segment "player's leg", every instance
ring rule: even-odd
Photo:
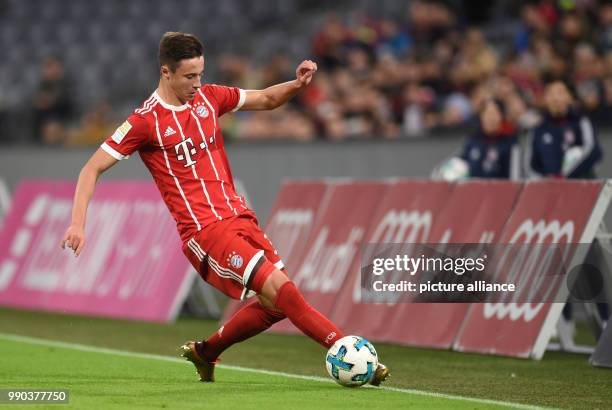
[[[264,331],[277,322],[285,318],[284,314],[264,298],[260,297],[240,308],[222,327],[207,338],[198,342],[191,341],[187,342],[180,347],[182,356],[193,362],[200,376],[200,381],[214,381],[214,366],[222,352],[234,344],[243,341]],[[240,299],[245,288],[244,273],[253,273],[258,270],[259,266],[254,266],[248,271],[244,270],[251,260],[255,258],[255,262],[262,258],[261,251],[254,248],[242,238],[231,235],[221,236],[215,235],[215,244],[217,248],[195,238],[184,249],[186,255],[203,278],[211,285],[233,299]],[[235,254],[243,255],[245,259],[241,264],[242,269],[237,269],[229,263],[232,254],[224,253],[228,248]],[[269,255],[274,257],[273,248]],[[207,237],[214,237],[212,233]],[[274,269],[269,266],[269,270]]]
[[[265,257],[260,261],[259,270],[255,273],[249,287],[259,295],[261,303],[268,308],[275,307],[283,312],[298,329],[326,348],[342,337],[342,332],[327,318],[307,303],[301,293],[283,270],[277,269],[283,266],[273,245],[261,230],[256,225],[253,230],[249,230],[248,238],[255,247],[266,250]],[[389,369],[380,363],[370,383],[377,386],[389,376]]]
[[[226,322],[215,332],[206,339],[197,343],[195,347],[199,355],[208,362],[216,362],[221,353],[234,344],[248,339],[266,330],[274,324],[286,318],[285,314],[281,310],[274,306],[274,303],[263,295],[257,295],[256,300],[252,301],[241,308]]]
[[[256,276],[253,288],[261,294],[265,299],[273,302],[274,306],[281,310],[298,329],[324,347],[330,347],[337,340],[343,337],[342,333],[332,322],[306,302],[304,298],[293,282],[280,270],[274,269],[267,277],[259,289],[257,278]]]
[[[259,300],[253,300],[235,313],[221,328],[205,339],[197,342],[193,341],[186,342],[180,349],[183,356],[194,363],[202,382],[214,382],[214,366],[222,352],[231,346],[263,332],[275,323],[285,318],[284,314],[276,309],[269,309],[263,306]]]
[[[216,362],[221,353],[234,344],[241,342],[264,331],[274,324],[285,318],[284,314],[276,309],[270,309],[263,306],[260,300],[256,299],[241,308],[218,330],[211,335],[206,339],[196,344],[196,348],[201,357],[210,362]]]
[[[322,314],[308,304],[293,282],[280,270],[274,270],[265,280],[261,286],[260,294],[266,302],[273,301],[274,306],[283,311],[292,323],[305,334],[326,348],[330,347],[337,340],[343,337],[342,332],[328,319]],[[390,373],[388,368],[380,362],[370,383],[371,384],[377,386],[387,379]]]
[[[259,300],[244,307],[234,314],[230,320],[209,338],[198,343],[189,342],[182,346],[183,356],[194,363],[202,381],[214,381],[214,365],[219,355],[230,346],[260,333],[287,316],[303,332],[325,347],[330,346],[343,335],[334,324],[306,302],[300,292],[281,270],[282,264],[274,247],[263,232],[249,221],[239,221],[244,223],[243,235],[206,235],[224,250],[217,252],[212,246],[208,254],[209,273],[203,276],[209,283],[232,298],[240,298],[246,289],[256,291]],[[202,252],[197,243],[191,245],[196,250],[195,254],[186,248],[186,254],[195,266],[202,267],[197,263],[203,261]],[[387,377],[388,369],[380,365],[371,384],[377,385]],[[244,264],[242,257],[236,259],[236,255],[244,255]]]
[[[260,304],[265,308],[279,313],[283,315],[284,319],[286,317],[282,311],[273,304],[275,303],[264,296],[260,294],[261,295],[257,295],[257,299],[258,299]]]

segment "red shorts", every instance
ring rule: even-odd
[[[260,292],[264,282],[274,269],[282,269],[284,265],[272,243],[258,225],[258,221],[252,212],[246,212],[237,216],[215,222],[205,227],[183,245],[183,251],[196,270],[204,280],[228,296],[234,299],[244,299]]]

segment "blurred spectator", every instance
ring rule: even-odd
[[[570,80],[576,88],[579,106],[599,124],[612,123],[609,113],[612,55],[600,56],[597,44],[604,50],[609,33],[608,27],[612,17],[612,8],[602,4],[599,16],[596,2],[558,2],[542,0],[528,2],[520,8],[521,28],[514,39],[513,48],[495,47],[488,42],[481,28],[460,26],[456,14],[446,5],[440,2],[415,1],[410,3],[406,22],[366,17],[344,19],[338,14],[330,15],[314,39],[313,52],[323,63],[330,75],[326,80],[325,101],[335,107],[329,115],[333,125],[319,128],[324,135],[333,139],[362,136],[367,132],[373,132],[373,136],[426,136],[432,130],[451,129],[471,122],[480,107],[473,104],[488,98],[500,99],[507,108],[507,118],[518,131],[533,128],[540,120],[536,109],[541,105],[544,82],[554,80]],[[367,89],[370,96],[375,96],[391,114],[374,120],[365,103],[354,97],[349,90],[369,83],[369,88],[360,89],[359,96]],[[370,28],[368,41],[362,41],[364,26]],[[388,117],[393,127],[379,121]],[[316,114],[314,120],[321,123],[321,116]]]
[[[530,129],[536,126],[540,121],[540,115],[533,109],[529,108],[523,99],[516,93],[512,93],[505,98],[504,101],[507,107],[507,113],[509,121],[516,127],[519,132],[522,132]]]
[[[288,138],[301,141],[308,141],[314,139],[315,135],[315,130],[313,125],[301,112],[286,106],[284,106],[272,111],[265,111],[248,113],[246,117],[238,124],[239,129],[237,131],[243,139],[273,139]]]
[[[608,53],[612,52],[612,3],[608,3],[604,4],[599,11],[599,25],[601,28],[598,38],[598,42],[599,46],[604,52]]]
[[[69,85],[64,72],[64,68],[60,61],[54,58],[48,58],[42,62],[41,73],[41,79],[33,97],[32,104],[34,119],[34,139],[40,141],[45,144],[58,144],[63,143],[66,138],[66,125],[73,115],[73,104]]]
[[[413,43],[413,41],[409,34],[402,30],[398,23],[390,19],[384,19],[380,25],[380,42],[378,48],[379,57],[389,54],[396,58],[400,58],[406,55],[410,49]]]
[[[454,28],[456,21],[456,17],[448,7],[441,2],[437,1],[412,1],[409,6],[408,17],[408,24],[412,35],[419,48],[423,47],[445,37],[448,32]]]
[[[595,165],[602,159],[602,151],[592,124],[588,117],[572,108],[572,97],[566,85],[559,81],[549,84],[546,88],[544,98],[546,112],[542,123],[534,129],[532,133],[527,165],[531,176],[574,178],[595,178]]]
[[[263,66],[261,82],[260,86],[267,87],[286,81],[294,76],[294,72],[295,68],[290,59],[289,56],[283,53],[278,53],[271,57],[268,63]]]
[[[243,29],[254,27],[248,14],[242,16],[246,23],[225,28],[238,30],[238,35],[225,39],[230,46],[217,46],[217,38],[211,35],[208,51],[216,65],[207,68],[204,81],[253,89],[293,78],[293,67],[297,61],[305,58],[303,44],[310,43],[312,57],[320,66],[311,86],[278,115],[242,114],[221,118],[221,126],[232,139],[280,138],[278,123],[295,124],[285,137],[306,140],[317,138],[331,139],[423,137],[473,126],[482,108],[479,104],[489,99],[499,99],[506,108],[507,118],[519,133],[536,125],[542,108],[544,84],[553,81],[564,81],[575,91],[576,107],[589,116],[596,126],[612,126],[612,3],[605,0],[562,1],[556,0],[524,0],[518,3],[517,13],[499,14],[510,7],[493,2],[477,1],[411,0],[403,13],[381,16],[358,9],[351,2],[336,5],[334,13],[321,14],[315,9],[299,24],[310,27],[316,22],[314,33],[299,29],[292,31],[290,40],[277,26],[261,26],[252,33]],[[140,83],[113,76],[113,90],[108,94],[101,76],[122,51],[109,41],[92,48],[91,38],[105,38],[94,25],[89,36],[77,37],[70,29],[58,30],[58,36],[72,45],[63,57],[73,66],[76,58],[96,50],[88,68],[74,73],[79,97],[87,106],[96,107],[101,100],[110,99],[116,111],[139,102],[125,100],[139,94],[131,91]],[[33,99],[36,140],[48,143],[61,143],[67,138],[66,127],[75,112],[63,66],[54,58],[43,63],[41,80]],[[252,53],[244,53],[243,45],[263,38],[267,40]],[[9,60],[20,61],[24,57],[20,51],[11,49]],[[62,47],[49,35],[48,49]],[[154,26],[146,34],[157,39],[160,34]],[[69,143],[89,141],[70,134]],[[266,11],[281,20],[279,8]],[[197,0],[189,0],[196,10],[200,7]],[[146,49],[144,39],[135,49]],[[41,34],[32,28],[32,39]],[[82,119],[88,125],[92,119]],[[10,78],[23,78],[13,74]]]
[[[110,107],[107,103],[101,102],[84,114],[80,124],[75,129],[68,132],[66,143],[69,145],[99,145],[116,129],[117,125],[111,118],[111,111]]]
[[[486,178],[520,179],[520,156],[517,137],[512,124],[506,120],[504,105],[499,101],[488,99],[483,105],[479,115],[479,126],[475,133],[466,141],[460,156],[469,165],[469,177]]]
[[[402,122],[402,134],[409,137],[421,137],[426,135],[430,127],[427,120],[427,113],[428,109],[432,104],[434,100],[433,92],[429,89],[412,82],[404,88],[404,106]]]
[[[463,90],[467,86],[489,76],[495,72],[498,62],[496,54],[491,47],[487,44],[482,32],[479,30],[472,28],[465,33],[464,41],[461,46],[455,60],[451,77],[456,87]]]
[[[533,37],[538,35],[546,37],[548,36],[555,19],[551,17],[551,12],[547,12],[536,4],[528,3],[521,7],[521,26],[516,35],[514,41],[514,45],[516,52],[521,53],[525,51],[529,48]]]
[[[218,60],[218,69],[219,73],[217,82],[221,84],[230,84],[245,89],[253,88],[254,84],[251,82],[258,82],[259,78],[257,76],[252,74],[252,70],[248,62],[245,58],[232,54],[222,54]]]
[[[313,52],[322,70],[331,70],[341,65],[343,57],[343,44],[348,37],[347,31],[336,15],[330,14],[327,18],[321,30],[315,36],[313,40]]]

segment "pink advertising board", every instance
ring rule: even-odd
[[[21,183],[16,190],[0,236],[0,305],[21,308],[156,321],[172,320],[178,312],[195,276],[181,250],[181,243],[174,223],[153,182],[102,182],[98,186],[89,208],[86,229],[86,247],[78,258],[70,251],[60,249],[60,241],[71,220],[71,210],[75,184],[71,182],[43,181],[27,181]]]
[[[601,195],[604,183],[600,181],[575,181],[541,180],[526,183],[500,236],[499,243],[512,244],[591,243],[595,232],[592,226],[598,227],[602,217],[593,211],[603,199]],[[520,301],[511,300],[495,303],[475,303],[471,304],[453,347],[457,351],[486,353],[527,358],[541,359],[555,324],[560,316],[563,303],[552,303],[545,301],[522,302],[519,295],[514,295]],[[516,283],[522,280],[534,282],[545,278],[543,289],[553,295],[566,288],[563,275],[556,275],[553,281],[548,273],[549,265],[541,263],[529,269],[522,269],[523,265],[519,265],[518,276],[511,279]],[[534,246],[524,260],[546,260],[541,247]],[[508,265],[501,265],[495,268],[497,274],[507,277],[511,271]],[[568,262],[574,253],[575,246],[566,247]],[[569,262],[570,266],[578,264]],[[526,286],[524,292],[530,289]]]
[[[340,289],[344,284],[350,268],[358,254],[369,224],[369,216],[378,199],[387,191],[389,184],[377,181],[339,181],[330,184],[325,204],[321,205],[307,241],[302,246],[301,258],[294,271],[289,271],[288,275],[300,289],[311,305],[325,315],[330,316],[336,304]],[[298,331],[290,321],[286,320],[275,324],[271,331],[285,333],[297,333]]]

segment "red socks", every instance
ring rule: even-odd
[[[275,302],[275,306],[282,310],[292,323],[305,334],[326,348],[329,348],[337,340],[343,337],[342,333],[335,325],[319,312],[307,303],[303,296],[292,281],[288,281],[282,285],[277,294]]]
[[[252,302],[238,311],[216,332],[205,341],[196,344],[196,349],[201,357],[210,362],[214,362],[222,352],[232,345],[245,340],[262,332],[277,322],[287,317],[298,329],[324,347],[328,348],[337,340],[344,336],[335,325],[319,312],[308,304],[292,281],[288,281],[279,288],[275,302],[275,306],[282,310],[285,314],[264,308],[258,301]]]
[[[273,311],[265,308],[256,300],[235,313],[222,327],[205,341],[197,344],[196,348],[201,357],[210,362],[214,362],[222,352],[232,345],[245,340],[262,332],[267,329],[275,323],[285,318],[282,313]]]

